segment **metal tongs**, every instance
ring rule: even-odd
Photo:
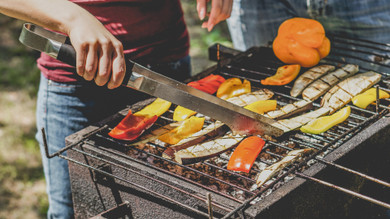
[[[227,125],[234,132],[239,134],[250,135],[256,134],[261,135],[269,135],[277,137],[283,134],[282,130],[271,125],[276,121],[258,114],[196,89],[146,68],[130,60],[126,60],[126,76],[122,85],[171,102],[220,121]],[[25,45],[39,51],[46,53],[50,56],[65,63],[75,66],[76,58],[76,53],[70,42],[69,38],[64,35],[50,31],[30,23],[26,23],[23,27],[19,40]]]

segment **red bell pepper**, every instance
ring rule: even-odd
[[[262,149],[265,143],[265,141],[259,137],[255,136],[251,136],[243,140],[237,147],[229,160],[227,167],[228,170],[239,171],[249,173],[250,170],[252,166],[258,155]]]
[[[202,91],[210,94],[214,94],[217,91],[218,87],[226,80],[221,76],[212,74],[208,76],[197,81],[189,82],[187,85]]]
[[[111,137],[122,140],[128,140],[130,141],[135,139],[140,136],[143,132],[152,126],[159,116],[155,115],[151,116],[140,115],[136,115],[132,114],[131,110],[129,110],[129,113],[123,118],[119,124],[108,133]]]

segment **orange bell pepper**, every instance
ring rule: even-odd
[[[301,68],[300,65],[285,65],[278,68],[276,74],[267,78],[263,80],[261,80],[261,84],[266,85],[284,85],[289,83],[295,79],[299,73]]]
[[[275,55],[283,62],[289,64],[298,64],[304,67],[311,67],[317,64],[320,60],[328,55],[330,51],[330,41],[325,35],[325,31],[322,25],[316,20],[304,18],[292,18],[283,22],[278,29],[278,34],[273,43],[273,50]]]
[[[251,92],[251,85],[249,81],[244,79],[243,83],[239,78],[229,78],[222,83],[218,89],[217,92],[216,96],[220,98],[225,100],[229,98],[241,95],[247,93]]]
[[[275,100],[259,100],[261,101],[257,101],[246,106],[244,108],[257,113],[259,114],[263,114],[267,112],[275,110],[277,106],[277,101]]]
[[[212,74],[208,76],[197,81],[189,82],[187,85],[192,87],[210,94],[214,94],[217,90],[219,87],[225,80],[222,76]]]
[[[250,170],[252,166],[258,155],[262,149],[265,143],[265,141],[259,137],[255,136],[251,136],[243,140],[237,147],[230,158],[227,167],[228,170],[239,171],[249,173]]]
[[[121,121],[121,122],[108,133],[111,137],[122,140],[130,140],[128,141],[134,140],[138,137],[146,130],[152,126],[157,119],[158,117],[157,115],[149,116],[150,117],[143,115],[133,115],[130,109],[128,113]]]
[[[202,129],[205,119],[206,118],[201,118],[193,116],[186,120],[179,126],[172,130],[160,136],[158,139],[169,144],[175,144],[179,142],[181,140],[193,134]]]

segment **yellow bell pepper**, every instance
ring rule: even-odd
[[[352,98],[352,103],[357,107],[365,109],[365,108],[376,100],[376,88],[371,88],[361,94],[358,95]],[[388,93],[382,90],[379,90],[379,97],[380,99],[389,98],[390,96]]]
[[[246,106],[244,108],[262,115],[263,114],[270,111],[275,110],[277,105],[277,101],[275,100],[259,100],[261,101],[257,101]]]
[[[141,110],[133,114],[136,116],[145,116],[147,117],[156,115],[158,117],[165,113],[170,107],[171,106],[171,102],[158,98],[150,104],[145,107]]]
[[[175,144],[179,142],[181,140],[197,132],[202,129],[205,119],[206,118],[201,118],[193,116],[186,120],[179,126],[169,132],[166,133],[160,136],[158,139],[169,144]]]
[[[185,108],[181,106],[177,106],[174,111],[173,116],[173,120],[176,121],[182,121],[196,114],[196,112],[189,109]]]
[[[328,116],[324,116],[317,119],[311,122],[304,126],[302,126],[300,130],[305,133],[318,134],[324,132],[328,130],[332,127],[344,121],[349,117],[351,110],[349,106],[347,106],[332,115]]]
[[[243,83],[239,78],[229,78],[222,83],[218,89],[217,92],[216,96],[220,98],[225,100],[229,98],[241,95],[247,93],[251,92],[251,85],[249,81],[244,79]]]

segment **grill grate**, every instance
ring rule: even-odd
[[[200,210],[191,205],[180,202],[171,197],[161,194],[154,190],[132,182],[124,178],[95,168],[61,154],[65,151],[71,149],[89,158],[101,161],[136,174],[190,196],[202,202],[208,202],[207,194],[200,195],[188,190],[177,184],[166,182],[151,174],[133,170],[123,161],[111,161],[102,157],[113,155],[135,162],[187,182],[235,202],[235,206],[213,202],[212,207],[228,212],[226,218],[232,215],[268,194],[270,190],[280,186],[286,180],[291,179],[294,174],[304,178],[306,176],[296,172],[308,167],[310,160],[317,160],[321,161],[324,156],[350,139],[360,131],[388,113],[390,100],[381,100],[379,107],[371,106],[366,110],[355,107],[349,104],[352,110],[351,115],[345,122],[334,127],[325,133],[317,135],[295,132],[287,133],[279,139],[267,139],[263,149],[249,174],[236,173],[225,168],[232,150],[223,153],[218,157],[209,159],[199,163],[188,165],[179,164],[162,156],[165,146],[157,141],[137,146],[131,146],[126,142],[113,139],[106,134],[123,118],[128,109],[126,109],[109,121],[105,120],[100,123],[100,127],[86,135],[79,141],[51,155],[46,152],[48,157],[59,156],[103,174],[125,182],[135,187],[201,215],[208,216],[207,208]],[[268,48],[252,48],[245,52],[240,53],[227,61],[222,60],[215,66],[192,78],[197,79],[209,74],[220,74],[226,78],[231,77],[236,77],[249,80],[254,90],[260,89],[260,80],[274,74],[278,66],[283,65],[272,55],[272,51]],[[331,36],[334,50],[329,57],[322,61],[325,64],[331,64],[337,66],[358,61],[365,61],[360,66],[361,71],[367,71],[377,66],[384,77],[380,84],[380,89],[390,91],[387,87],[390,67],[387,63],[389,56],[383,53],[390,52],[390,47],[386,45],[352,39],[344,39],[338,36]],[[313,148],[317,152],[285,169],[262,187],[253,190],[256,175],[266,167],[282,159],[289,151],[304,148]],[[267,87],[274,92],[274,96],[280,105],[285,105],[301,99],[289,96],[291,86],[287,85],[276,88]],[[172,109],[157,120],[157,127],[172,123]],[[76,147],[84,144],[100,149],[94,155]],[[344,53],[351,50],[357,53],[353,56]],[[314,108],[319,108],[318,101],[314,103]],[[147,101],[137,107],[141,107],[151,101]]]

